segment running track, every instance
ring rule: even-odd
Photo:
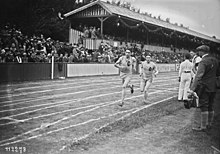
[[[135,112],[149,105],[142,105],[143,96],[139,88],[139,76],[135,75],[132,80],[132,82],[135,86],[135,90],[134,94],[130,94],[129,88],[127,92],[125,105],[122,108],[117,105],[120,101],[121,97],[121,81],[119,76],[83,77],[85,78],[72,78],[63,80],[45,81],[29,82],[0,85],[0,130],[1,134],[0,139],[0,153],[4,151],[6,147],[26,147],[28,153],[39,153],[39,148],[46,153],[50,153],[52,148],[55,151],[59,151],[63,146],[88,135],[100,128],[106,125]],[[155,78],[151,87],[150,86],[149,104],[160,103],[169,99],[177,96],[178,83],[177,78],[177,72],[171,73],[161,73]]]

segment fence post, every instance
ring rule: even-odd
[[[52,55],[51,68],[51,78],[53,81],[54,77],[54,55]]]

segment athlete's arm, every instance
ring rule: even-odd
[[[154,75],[156,76],[159,72],[157,68],[156,64],[154,64]]]
[[[140,76],[142,76],[143,72],[143,62],[141,62],[140,72]]]
[[[136,72],[136,59],[133,57],[132,56],[133,64],[132,66],[134,71]]]
[[[180,79],[183,69],[182,67],[184,67],[182,65],[184,64],[182,63],[180,64],[179,73],[179,77]]]
[[[121,64],[122,57],[120,57],[116,62],[114,65],[116,68],[121,68],[120,64]]]

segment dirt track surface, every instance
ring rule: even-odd
[[[192,137],[190,124],[193,112],[184,109],[181,103],[176,102],[177,90],[178,90],[177,73],[161,73],[154,81],[150,90],[149,101],[149,105],[143,105],[142,101],[143,99],[139,89],[139,77],[135,75],[131,82],[135,85],[135,92],[132,96],[127,90],[126,100],[126,104],[121,108],[117,105],[120,101],[121,95],[121,82],[118,76],[89,77],[83,78],[76,78],[63,80],[30,82],[0,85],[0,129],[1,133],[0,140],[0,153],[6,154],[11,153],[44,154],[79,153],[103,153],[102,149],[106,149],[108,153],[125,153],[129,152],[138,153],[145,153],[151,151],[155,153],[161,150],[161,153],[169,153],[176,152],[189,153],[194,152],[198,149],[201,153],[196,142],[192,144],[192,149],[190,144],[186,144],[188,137]],[[198,141],[203,140],[207,141],[208,136],[198,135]],[[204,147],[210,147],[207,145],[200,144]],[[138,140],[131,140],[136,137]]]

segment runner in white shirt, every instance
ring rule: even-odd
[[[143,62],[141,64],[140,74],[141,78],[140,86],[141,92],[144,92],[144,104],[147,104],[148,91],[150,86],[152,82],[154,77],[158,74],[158,71],[155,63],[151,61],[151,57],[150,56],[146,56],[146,60]]]
[[[126,50],[125,55],[125,56],[120,57],[115,64],[115,67],[119,68],[120,74],[120,76],[122,80],[122,99],[120,104],[118,105],[122,107],[124,105],[125,93],[127,87],[129,87],[131,89],[131,93],[135,92],[134,91],[133,87],[135,86],[131,85],[133,84],[129,85],[130,79],[131,81],[133,70],[135,73],[136,69],[136,59],[133,57],[131,57],[131,54],[130,50]]]

